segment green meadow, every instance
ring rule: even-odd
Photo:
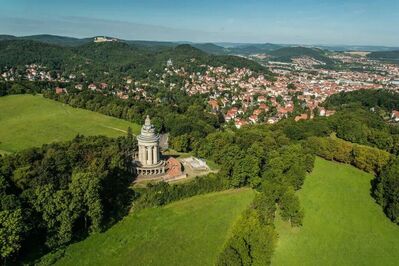
[[[399,227],[390,221],[384,214],[380,206],[376,204],[370,194],[372,175],[361,171],[351,166],[327,161],[317,157],[314,170],[306,179],[303,188],[298,192],[305,214],[302,227],[293,229],[287,223],[277,220],[277,227],[279,234],[279,241],[273,258],[272,265],[399,265]]]
[[[164,207],[145,209],[129,215],[106,232],[93,235],[82,241],[68,246],[65,251],[54,254],[50,254],[42,258],[42,265],[52,264],[61,265],[193,265],[213,265],[225,242],[231,233],[231,228],[253,199],[255,193],[249,189],[238,189],[196,196],[170,204]]]
[[[102,135],[114,137],[126,134],[127,128],[130,126],[135,133],[139,132],[139,125],[135,124],[119,119],[103,115],[98,113],[76,108],[51,100],[44,98],[40,95],[13,95],[11,96],[0,97],[0,154],[15,152],[26,148],[38,146],[56,141],[63,141],[71,139],[78,134],[89,135]]]

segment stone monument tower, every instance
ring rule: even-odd
[[[145,122],[141,130],[141,134],[137,137],[138,143],[138,153],[137,158],[138,164],[137,171],[139,176],[152,176],[163,175],[165,172],[165,161],[161,160],[160,155],[159,142],[160,136],[155,131],[155,127],[151,123],[149,116],[147,115]]]

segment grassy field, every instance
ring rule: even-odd
[[[287,223],[277,220],[277,227],[280,237],[273,260],[272,265],[399,265],[399,227],[390,221],[383,213],[380,206],[375,203],[370,195],[370,180],[374,177],[351,166],[326,161],[317,157],[314,171],[308,176],[302,190],[298,193],[305,212],[303,227],[299,229],[292,229]]]
[[[71,139],[78,134],[89,135],[104,135],[113,137],[125,134],[129,125],[136,134],[139,130],[139,126],[126,121],[103,115],[95,112],[74,108],[64,104],[44,98],[39,95],[34,96],[30,95],[14,95],[12,96],[0,97],[0,153],[14,152],[22,149],[56,141],[62,141]]]
[[[253,199],[254,191],[247,189],[239,189],[197,196],[170,204],[162,208],[146,209],[130,215],[104,233],[94,235],[83,241],[72,245],[67,248],[63,257],[55,265],[193,265],[213,265],[217,257],[230,233],[231,227],[240,215]],[[47,255],[46,262],[51,261],[53,255]]]

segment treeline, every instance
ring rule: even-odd
[[[377,201],[382,207],[387,216],[395,223],[399,225],[399,160],[397,157],[394,161],[393,159],[376,179],[374,186],[373,194]]]
[[[59,84],[55,82],[39,81],[25,81],[21,80],[23,81],[0,81],[0,97],[3,96],[17,94],[34,94],[41,93],[50,89],[52,89]]]
[[[258,193],[250,206],[236,223],[233,228],[232,236],[228,240],[225,245],[221,254],[219,254],[216,265],[222,266],[241,265],[269,265],[277,242],[277,234],[274,227],[274,219],[276,208],[275,200],[270,192]]]
[[[131,157],[137,145],[134,137],[130,135],[114,139],[103,137],[88,137],[78,136],[69,142],[48,144],[38,148],[29,149],[10,155],[0,157],[0,252],[1,258],[20,261],[26,254],[39,254],[56,248],[82,238],[91,233],[102,231],[117,221],[127,213],[135,193],[128,189],[133,178]]]
[[[278,205],[282,219],[290,222],[294,226],[302,225],[303,211],[300,207],[300,203],[292,186],[286,189],[266,181],[258,190],[259,192],[249,207],[243,214],[239,221],[234,225],[232,237],[225,243],[223,250],[218,256],[217,265],[222,265],[226,266],[235,265],[269,265],[279,236],[275,230],[274,221]]]
[[[180,200],[186,198],[201,194],[225,190],[231,187],[229,183],[219,175],[215,174],[211,174],[201,177],[197,177],[192,181],[181,184],[170,184],[165,182],[161,182],[153,184],[149,183],[145,189],[136,189],[139,198],[133,203],[133,209],[140,209],[149,207],[162,206],[174,201]]]
[[[364,171],[378,175],[380,174],[394,156],[387,152],[376,148],[355,144],[336,138],[330,137],[326,138],[312,137],[307,140],[308,147],[312,149],[316,155],[328,160],[333,160],[347,164],[351,164]]]

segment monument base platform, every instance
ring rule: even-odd
[[[165,175],[166,171],[166,165],[165,161],[161,161],[155,165],[147,166],[140,166],[136,167],[136,170],[139,177],[141,176],[148,177],[155,177]]]

